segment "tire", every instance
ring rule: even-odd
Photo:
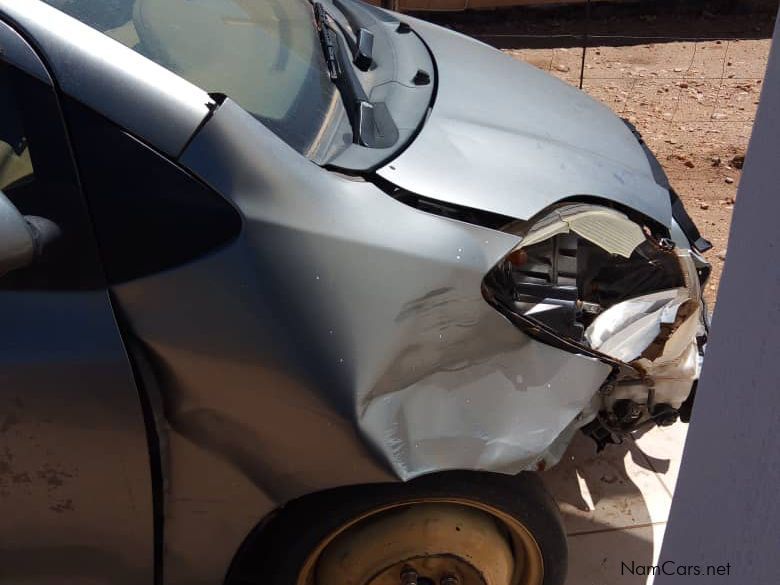
[[[488,506],[522,524],[536,541],[543,568],[542,585],[564,585],[567,566],[567,542],[557,504],[547,492],[537,474],[526,472],[513,476],[483,472],[463,472],[457,471],[424,476],[406,483],[378,484],[345,487],[318,493],[290,502],[251,534],[237,554],[226,581],[226,585],[297,585],[301,569],[324,540],[357,518],[389,505],[418,502],[422,500],[442,498]]]

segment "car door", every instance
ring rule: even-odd
[[[150,458],[143,408],[104,281],[103,270],[88,211],[80,186],[56,92],[44,64],[28,43],[8,24],[0,20],[0,189],[22,215],[43,217],[57,224],[60,234],[34,264],[0,275],[0,583],[89,583],[134,584],[153,583],[155,575],[154,513]]]

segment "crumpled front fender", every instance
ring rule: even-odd
[[[146,353],[161,398],[158,429],[164,453],[166,536],[170,575],[217,579],[245,536],[273,507],[298,496],[336,486],[401,479],[445,469],[483,469],[515,472],[541,461],[553,462],[575,429],[586,421],[577,420],[611,369],[598,360],[541,344],[525,335],[483,299],[482,278],[519,240],[516,236],[425,213],[397,201],[368,182],[331,173],[309,163],[228,98],[183,152],[180,162],[234,206],[242,214],[242,231],[236,240],[208,256],[173,269],[114,286],[113,295],[131,333]]]
[[[202,343],[204,348],[242,339],[233,365],[246,367],[245,392],[261,395],[269,391],[257,365],[263,364],[293,379],[343,421],[350,421],[396,476],[403,479],[442,469],[471,468],[517,471],[535,463],[556,438],[588,404],[611,368],[595,359],[549,347],[526,336],[482,299],[483,276],[519,241],[515,236],[425,213],[397,202],[369,183],[335,175],[308,163],[228,99],[185,151],[181,162],[233,203],[244,217],[243,234],[230,251],[241,270],[224,271],[208,285],[214,289],[233,288],[242,311],[220,304],[222,325],[166,341],[165,345],[178,346]],[[348,474],[314,475],[308,453],[328,457],[314,446],[302,448],[296,466],[306,485],[325,487],[334,482],[349,481]],[[269,364],[268,339],[256,344],[250,340],[271,331],[276,358]],[[193,379],[182,391],[183,396],[208,396]],[[289,437],[277,439],[294,444],[301,440],[291,417]],[[354,465],[333,454],[332,470]],[[208,409],[223,410],[217,394],[210,395]],[[182,319],[203,320],[203,315],[188,312]],[[265,425],[261,410],[254,424]],[[362,481],[357,469],[353,481]]]

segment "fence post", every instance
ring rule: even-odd
[[[586,12],[582,51],[581,67],[579,85],[579,89],[582,90],[583,86],[584,72],[586,56],[586,52],[589,42],[589,28],[591,13],[591,0],[586,0],[586,4],[585,8]]]

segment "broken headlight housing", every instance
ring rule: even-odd
[[[600,390],[599,414],[594,429],[600,443],[609,442],[616,433],[631,431],[647,423],[670,424],[677,419],[698,379],[706,334],[705,310],[701,297],[701,275],[707,274],[706,264],[694,250],[677,248],[671,240],[613,208],[579,203],[557,206],[535,221],[513,223],[503,228],[524,238],[484,279],[484,297],[528,334],[550,345],[593,356],[613,366],[613,371]]]

